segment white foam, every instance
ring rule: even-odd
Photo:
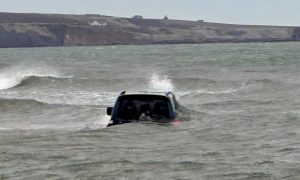
[[[0,131],[7,131],[12,130],[10,128],[0,127]]]
[[[198,94],[207,94],[216,95],[227,94],[234,93],[240,90],[238,89],[229,89],[225,90],[216,91],[202,90],[197,90],[195,91],[197,95]]]
[[[213,91],[214,90],[201,89],[193,90],[182,92],[177,92],[177,97],[181,98],[182,96],[193,95],[207,94],[210,95],[217,95],[230,94],[238,92],[243,90],[247,88],[249,86],[246,86],[243,82],[242,86],[235,88],[229,88],[229,89]]]
[[[42,67],[30,67],[22,65],[16,65],[18,66],[9,67],[1,70],[0,73],[0,90],[3,90],[12,88],[22,83],[22,81],[29,77],[33,76],[42,77],[61,77],[61,76],[57,71],[52,68],[47,66],[46,67],[40,66]]]
[[[163,76],[156,73],[153,73],[149,81],[148,85],[151,91],[165,92],[169,91],[173,91],[174,89],[174,87],[172,83],[171,78],[170,80],[167,76]]]
[[[107,115],[103,115],[100,119],[96,121],[92,124],[87,127],[90,129],[101,129],[106,128],[109,123],[109,122],[111,118],[111,117]]]
[[[14,87],[18,85],[22,82],[23,78],[24,77],[1,77],[0,75],[0,90],[3,90],[8,89]]]

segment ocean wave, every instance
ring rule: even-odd
[[[26,94],[20,93],[13,91],[4,91],[0,92],[0,105],[3,101],[3,104],[10,102],[11,103],[30,104],[33,102],[43,103],[43,105],[51,105],[74,106],[96,106],[100,107],[112,105],[118,96],[120,92],[109,92],[87,91],[68,91],[70,90],[57,91],[55,90],[46,92],[42,90],[43,91],[35,91],[27,92]]]
[[[105,115],[105,106],[89,106],[57,104],[50,104],[36,100],[30,99],[0,99],[0,114],[3,113],[8,116],[3,116],[2,123],[0,128],[0,132],[15,131],[41,131],[39,130],[48,131],[71,131],[92,130],[101,129],[107,126],[109,120],[109,116]],[[16,123],[15,124],[15,120],[8,120],[12,117],[20,122]],[[52,117],[48,119],[44,117]]]
[[[12,88],[21,85],[23,81],[31,77],[45,77],[62,78],[63,76],[55,70],[51,68],[42,67],[36,68],[21,66],[17,66],[13,67],[8,67],[0,70],[0,90],[4,90]]]
[[[1,127],[0,126],[0,131],[8,131],[13,130],[11,128]]]
[[[186,91],[177,92],[178,95],[176,96],[180,98],[188,96],[194,96],[206,94],[207,95],[222,95],[235,93],[240,91],[244,89],[245,87],[246,89],[246,85],[244,83],[242,86],[235,88],[231,88],[222,90],[218,90],[212,91],[214,90],[201,89]]]
[[[24,76],[6,77],[1,77],[0,75],[0,90],[5,90],[13,88],[18,86],[27,84],[28,83],[32,83],[36,82],[40,80],[40,78],[46,78],[51,80],[60,79],[65,79],[63,78],[59,78],[54,76],[50,76],[44,75],[46,76],[38,75],[33,75],[29,76]]]
[[[271,84],[280,83],[277,81],[275,81],[271,79],[257,79],[253,80],[250,80],[246,82],[247,85],[254,84],[262,84],[266,85]]]
[[[228,94],[237,92],[243,88],[241,87],[239,88],[232,88],[224,90],[215,91],[203,90],[199,89],[201,90],[195,90],[195,93],[200,94],[208,94],[215,95]]]
[[[55,89],[64,90],[68,90],[77,91],[75,90],[91,91],[95,90],[102,91],[109,91],[113,92],[116,91],[121,92],[122,90],[135,91],[164,91],[162,92],[170,91],[174,89],[172,84],[163,79],[158,78],[158,79],[154,78],[150,79],[146,78],[134,78],[130,79],[122,78],[115,78],[111,79],[101,78],[91,78],[91,79],[76,77],[52,76],[41,76],[31,75],[33,76],[20,77],[16,76],[12,78],[0,78],[0,83],[3,82],[2,88],[0,84],[0,90],[8,89],[19,86],[34,87],[38,88],[44,86],[48,87],[55,87]]]
[[[197,78],[191,77],[179,78],[176,77],[172,78],[172,79],[176,85],[187,86],[191,85],[206,84],[217,84],[222,82],[213,79],[201,78]]]
[[[16,106],[21,107],[19,106],[26,105],[27,107],[31,107],[34,106],[39,107],[49,105],[51,105],[44,102],[39,101],[31,99],[0,99],[0,108],[12,106]]]
[[[233,84],[232,87],[225,88],[219,87],[215,90],[212,88],[206,88],[208,89],[203,88],[199,89],[184,91],[177,91],[178,97],[192,96],[203,95],[221,95],[232,94],[245,91],[250,92],[248,91],[253,91],[260,90],[266,87],[273,86],[274,84],[278,85],[282,85],[282,83],[278,81],[276,81],[269,79],[259,79],[257,80],[250,80],[244,83],[241,83],[238,87],[237,83]]]
[[[42,108],[46,106],[49,107],[81,107],[79,106],[90,107],[105,108],[109,105],[103,105],[101,102],[89,103],[91,100],[85,100],[88,102],[80,102],[76,101],[77,99],[73,100],[75,101],[69,100],[71,101],[59,100],[59,99],[51,101],[46,99],[37,100],[35,99],[16,99],[18,98],[10,99],[6,99],[0,98],[0,108],[9,107],[20,107],[25,106],[28,108],[32,107],[31,108],[37,107],[35,108]],[[118,96],[114,96],[115,99]]]
[[[266,105],[276,103],[278,103],[278,101],[272,100],[261,101],[257,100],[229,100],[227,101],[211,102],[209,103],[201,104],[201,106],[209,107],[226,106],[232,105],[234,106],[238,106],[247,105],[251,104],[256,106],[257,105]]]
[[[4,133],[11,132],[20,131],[20,132],[24,131],[29,132],[27,131],[40,133],[40,131],[46,132],[59,131],[60,133],[69,132],[85,131],[92,130],[97,130],[101,129],[106,128],[108,123],[107,124],[103,123],[104,124],[94,124],[93,126],[89,125],[84,125],[80,124],[74,125],[61,125],[63,124],[55,125],[48,124],[40,125],[42,124],[36,125],[30,125],[23,127],[8,128],[4,127],[0,127],[0,133]]]

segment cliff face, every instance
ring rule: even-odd
[[[55,46],[82,46],[105,45],[128,44],[158,44],[191,43],[235,42],[265,42],[288,41],[300,41],[300,28],[294,27],[255,26],[231,25],[227,24],[209,23],[201,21],[160,20],[146,19],[120,18],[96,15],[60,15],[38,14],[26,14],[0,13],[0,47],[32,47]]]
[[[32,47],[55,46],[63,46],[64,44],[64,34],[62,25],[58,26],[51,26],[43,25],[29,24],[31,25],[25,24],[0,24],[0,46],[1,48],[10,47]]]
[[[300,41],[300,28],[295,28],[293,34],[293,39],[297,41]]]
[[[65,32],[64,41],[64,45],[67,46],[80,46],[107,45],[128,44],[135,44],[134,36],[132,33],[120,30],[120,29],[109,28],[109,27],[104,28],[86,27],[88,26],[81,27],[74,26],[70,27],[67,27]]]

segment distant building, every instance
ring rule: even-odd
[[[165,15],[163,19],[166,20],[168,20],[169,19],[167,15]]]
[[[89,24],[89,25],[94,26],[106,26],[107,24],[107,22],[101,23],[99,23],[99,22],[95,20],[94,22],[90,23]]]

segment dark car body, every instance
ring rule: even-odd
[[[111,115],[111,120],[108,126],[139,121],[148,121],[169,122],[176,119],[176,115],[177,103],[174,94],[170,92],[164,93],[149,93],[145,92],[141,93],[133,93],[129,94],[124,91],[118,97],[115,103],[114,107],[107,107],[107,115]]]

